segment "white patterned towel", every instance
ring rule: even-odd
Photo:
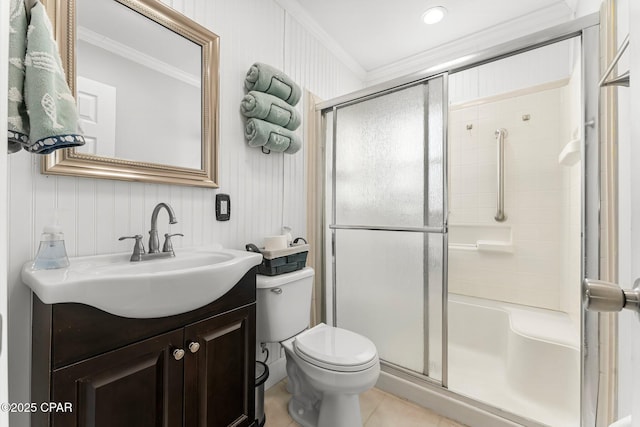
[[[83,145],[84,137],[78,133],[78,115],[75,101],[66,82],[56,43],[53,38],[51,25],[44,7],[39,1],[32,7],[28,26],[24,0],[11,0],[10,54],[8,135],[10,152],[18,151],[20,146],[31,153],[48,154],[57,149]]]

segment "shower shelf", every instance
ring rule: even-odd
[[[479,240],[474,244],[452,243],[449,244],[449,250],[473,251],[488,252],[513,253],[514,251],[513,245],[511,242],[495,241],[485,241]]]
[[[449,249],[453,250],[470,251],[507,253],[513,253],[514,251],[512,240],[511,226],[507,225],[475,224],[449,224]]]

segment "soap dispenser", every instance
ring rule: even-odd
[[[64,268],[69,266],[69,261],[66,250],[62,229],[56,218],[55,225],[48,225],[44,227],[40,243],[39,249],[33,264],[33,269],[35,270]]]

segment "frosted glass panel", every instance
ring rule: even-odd
[[[424,206],[425,112],[426,85],[419,85],[338,109],[335,152],[336,166],[336,224],[424,226]]]
[[[446,104],[444,100],[444,78],[440,77],[429,81],[428,111],[427,118],[428,132],[427,149],[427,162],[428,166],[427,175],[428,190],[427,209],[427,216],[426,225],[431,226],[441,226],[444,222],[444,126],[446,110],[442,107]]]
[[[442,343],[443,336],[442,332],[443,320],[443,275],[444,267],[443,250],[444,246],[443,244],[444,236],[439,234],[426,234],[424,237],[427,243],[427,282],[428,286],[427,297],[428,335],[428,376],[437,380],[442,380]]]
[[[375,343],[381,360],[443,381],[443,298],[445,253],[443,248],[445,235],[423,231],[425,226],[441,228],[445,221],[446,184],[444,177],[445,167],[446,77],[438,77],[427,82],[333,110],[325,113],[326,135],[333,136],[334,181],[329,198],[334,200],[334,285],[332,289],[336,325],[364,335]],[[384,230],[373,230],[379,226],[388,228]]]
[[[337,287],[337,325],[364,335],[374,342],[381,359],[421,373],[424,371],[424,276],[423,271],[424,235],[420,233],[350,230],[336,230],[336,261],[335,268]]]

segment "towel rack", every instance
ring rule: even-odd
[[[507,135],[507,130],[503,128],[498,128],[495,132],[497,143],[497,211],[494,219],[498,222],[504,222],[507,218],[504,211],[504,139]]]
[[[629,35],[627,35],[621,45],[613,59],[611,63],[607,68],[604,74],[599,82],[599,87],[614,86],[623,86],[628,87],[630,83],[630,71],[627,71],[622,74],[612,78],[608,79],[613,70],[619,61],[621,57],[629,45]]]

